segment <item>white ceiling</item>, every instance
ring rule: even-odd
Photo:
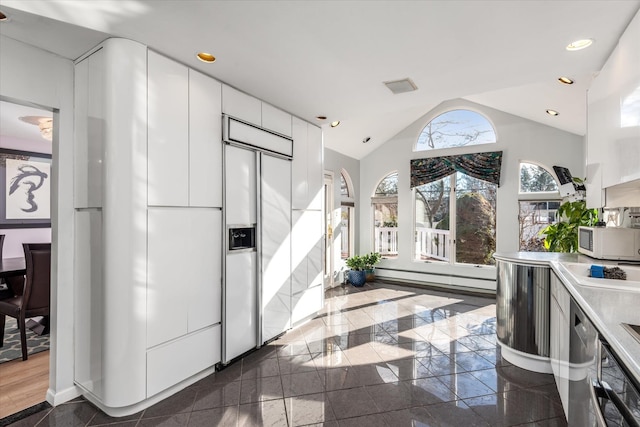
[[[640,0],[500,1],[469,0],[463,1],[294,1],[92,0],[0,0],[0,9],[12,19],[0,24],[0,33],[74,60],[109,35],[132,39],[307,120],[323,125],[326,147],[360,159],[444,100],[463,98],[580,135],[585,133],[587,88],[615,46],[617,40],[640,7]],[[419,86],[416,92],[393,95],[381,82],[409,77]],[[565,51],[566,44],[581,38],[595,38],[594,46],[578,52]],[[194,59],[197,51],[212,52],[218,59],[214,64],[204,64]],[[577,80],[575,85],[565,86],[555,80],[564,74]],[[561,112],[556,118],[544,114],[547,107]],[[331,130],[327,122],[341,120],[340,126]],[[329,117],[324,123],[314,120],[319,114]],[[371,143],[362,144],[364,137],[371,137]]]
[[[44,153],[51,153],[52,143],[42,137],[39,126],[20,120],[21,117],[35,116],[38,117],[52,117],[54,113],[37,108],[4,101],[0,101],[0,147],[26,151],[32,151]]]

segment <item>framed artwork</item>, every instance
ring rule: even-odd
[[[51,155],[47,154],[6,149],[0,148],[0,228],[42,228],[51,226],[51,206],[50,201],[51,185]]]

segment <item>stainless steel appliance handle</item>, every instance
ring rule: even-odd
[[[631,411],[617,393],[604,381],[600,381],[601,386],[608,398],[613,404],[617,409],[624,419],[626,423],[629,427],[640,427],[640,424],[636,420]]]
[[[589,387],[591,401],[592,401],[596,417],[597,425],[599,427],[607,427],[605,419],[601,409],[599,399],[598,392],[602,390],[602,388],[597,380],[592,378],[591,381],[591,387]]]

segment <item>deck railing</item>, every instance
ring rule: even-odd
[[[374,232],[374,251],[379,253],[383,256],[397,256],[398,252],[398,238],[397,227],[375,227]]]
[[[448,243],[450,231],[423,227],[416,227],[416,250],[417,258],[424,260],[433,259],[445,261],[449,261]],[[398,252],[398,227],[375,227],[374,232],[374,250],[384,256],[397,256]]]
[[[448,243],[450,231],[423,227],[416,227],[416,253],[418,258],[423,260],[432,259],[447,261],[449,260],[448,247],[449,249]]]

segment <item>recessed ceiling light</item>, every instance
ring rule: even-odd
[[[336,126],[340,125],[340,121],[335,121],[331,122],[330,126],[333,128],[338,127]]]
[[[559,82],[565,84],[570,85],[574,83],[574,81],[568,77],[562,76],[563,77],[559,77],[558,80]]]
[[[568,45],[567,45],[566,49],[570,51],[575,51],[583,49],[588,47],[592,45],[594,41],[593,39],[581,39],[583,40],[578,40],[573,42]]]
[[[9,20],[8,16],[4,13],[1,10],[0,13],[0,22],[4,22]]]
[[[206,63],[211,63],[215,62],[216,58],[211,54],[203,52],[201,52],[196,55],[199,60]]]
[[[369,137],[365,137],[362,141],[362,143],[367,143],[372,139]]]
[[[316,119],[320,121],[325,120],[328,118],[325,116],[319,115],[321,116],[316,116]]]
[[[559,114],[560,113],[556,111],[551,109],[547,109],[546,112],[548,114],[552,116],[558,116]]]

